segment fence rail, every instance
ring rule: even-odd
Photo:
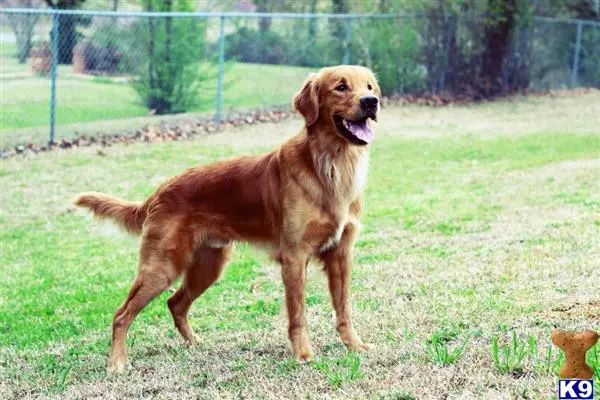
[[[20,134],[45,125],[39,114],[45,108],[38,97],[43,94],[40,83],[49,78],[50,90],[48,103],[50,142],[55,143],[58,127],[145,116],[144,107],[158,114],[189,111],[212,116],[219,124],[227,109],[260,108],[288,103],[290,96],[311,69],[330,64],[363,63],[375,70],[386,93],[461,92],[480,74],[483,53],[481,16],[467,16],[403,14],[317,14],[218,12],[129,12],[1,8],[2,53],[0,79],[8,92],[16,94],[10,104],[2,104],[7,110],[0,134],[18,141]],[[600,87],[600,22],[539,17],[515,25],[506,54],[501,59],[503,86],[520,85],[536,89],[587,86]],[[14,44],[21,63],[17,63],[6,52]],[[188,97],[190,93],[201,99],[200,105]],[[36,74],[32,75],[25,64],[28,60]]]
[[[315,18],[346,19],[372,18],[423,17],[423,15],[407,13],[363,13],[349,14],[327,13],[274,13],[254,12],[250,13],[246,12],[145,12],[101,11],[79,10],[43,9],[21,8],[12,8],[8,9],[1,9],[1,12],[8,14],[27,14],[50,15],[58,14],[65,15],[99,16],[102,17],[156,17],[160,18],[169,17],[197,18],[199,17],[204,18],[208,17],[219,18],[223,17],[228,18],[285,18],[296,19],[300,18],[307,19]]]
[[[356,13],[350,14],[328,13],[298,13],[234,12],[161,12],[127,11],[77,10],[45,9],[21,8],[2,8],[0,12],[7,15],[12,14],[59,15],[75,15],[105,17],[182,17],[219,18],[223,17],[228,18],[277,18],[300,19],[325,18],[332,19],[355,19],[374,18],[378,19],[401,18],[427,18],[425,14],[409,13]],[[573,24],[579,24],[600,27],[600,22],[596,21],[577,19],[570,19],[538,16],[534,16],[531,20],[549,22]]]

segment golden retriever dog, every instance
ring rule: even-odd
[[[131,233],[142,235],[138,272],[127,297],[115,314],[112,325],[112,346],[109,363],[110,371],[121,371],[126,363],[126,335],[131,322],[149,302],[168,288],[182,274],[182,285],[167,301],[177,329],[189,344],[195,344],[197,339],[188,323],[187,314],[194,300],[217,280],[231,255],[234,241],[245,241],[270,249],[274,259],[280,262],[288,317],[288,333],[293,354],[299,361],[309,361],[314,355],[308,336],[304,292],[307,265],[312,258],[323,264],[336,316],[336,326],[342,340],[349,349],[357,351],[368,349],[353,328],[349,295],[354,242],[357,236],[368,167],[368,146],[374,135],[369,119],[376,120],[379,107],[380,90],[372,71],[361,66],[335,66],[311,74],[293,100],[294,107],[304,116],[304,126],[301,131],[274,151],[258,156],[248,156],[192,168],[164,183],[145,202],[129,202],[98,193],[82,193],[75,200],[76,205],[88,208],[97,216],[114,219]]]

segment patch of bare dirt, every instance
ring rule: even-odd
[[[593,324],[600,322],[600,299],[593,299],[588,301],[580,301],[564,304],[551,309],[552,310],[546,311],[541,313],[544,318],[553,320],[556,319],[565,319],[584,318],[589,319],[589,322]]]

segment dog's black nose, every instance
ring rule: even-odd
[[[377,106],[379,101],[377,97],[373,95],[368,95],[360,98],[360,104],[363,109],[375,109]]]

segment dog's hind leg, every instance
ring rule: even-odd
[[[123,304],[116,312],[113,319],[112,330],[112,344],[111,353],[109,361],[109,371],[114,372],[118,372],[122,371],[125,365],[127,357],[126,344],[126,338],[129,327],[134,319],[145,306],[154,298],[159,295],[168,288],[172,281],[167,275],[156,271],[144,271],[141,269],[134,281],[127,298]]]
[[[195,251],[193,259],[191,263],[184,273],[184,280],[181,286],[168,300],[168,306],[172,315],[176,327],[186,341],[191,345],[197,344],[195,335],[188,322],[187,316],[192,303],[209,287],[218,279],[222,271],[230,256],[232,249],[232,244],[227,245],[219,248],[211,247],[203,247],[199,248]]]
[[[120,372],[124,367],[127,359],[126,338],[129,327],[141,310],[153,299],[166,290],[177,277],[191,259],[191,246],[184,233],[172,236],[179,238],[177,242],[170,241],[161,235],[150,232],[146,232],[142,241],[140,256],[140,264],[137,276],[124,303],[115,313],[112,326],[112,345],[109,363],[109,371]]]

